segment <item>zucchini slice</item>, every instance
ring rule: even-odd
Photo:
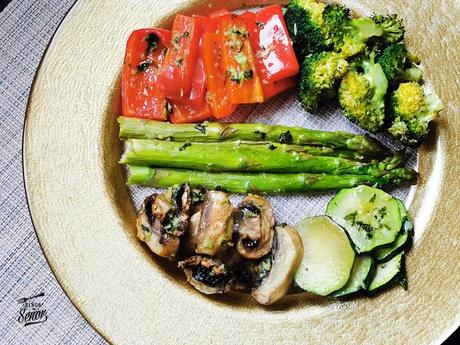
[[[407,288],[407,282],[405,273],[404,256],[404,252],[401,252],[390,260],[384,263],[378,264],[376,268],[375,274],[369,285],[368,290],[370,293],[374,293],[383,289],[395,283],[399,283],[405,288]]]
[[[353,294],[358,292],[362,290],[366,290],[370,282],[370,278],[374,277],[375,268],[374,261],[371,256],[359,256],[355,258],[355,259],[351,273],[348,281],[344,287],[337,291],[331,294],[332,297],[341,297]]]
[[[355,249],[358,253],[365,253],[381,246],[387,245],[395,241],[397,235],[401,229],[402,223],[397,199],[379,189],[367,186],[359,186],[354,188],[342,190],[335,195],[328,204],[326,212],[331,218],[345,229],[353,242]]]
[[[402,220],[403,224],[400,232],[397,236],[395,241],[388,247],[377,249],[374,254],[374,258],[379,262],[384,262],[389,260],[406,248],[411,240],[412,233],[414,227],[413,222],[408,213],[404,205],[401,201],[397,199]]]
[[[355,257],[355,253],[345,232],[341,227],[326,216],[318,216],[316,217],[306,218],[295,226],[302,240],[304,251],[302,260],[294,278],[297,285],[304,290],[314,293],[318,295],[325,296],[343,287],[348,281]]]

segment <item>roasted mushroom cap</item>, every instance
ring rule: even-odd
[[[188,222],[190,203],[190,188],[186,183],[177,187],[172,190],[159,195],[155,194],[146,198],[142,206],[137,219],[137,235],[140,240],[145,242],[154,253],[163,257],[174,258],[178,250],[180,242],[179,238],[188,227]]]
[[[242,200],[238,207],[236,215],[238,236],[237,249],[242,256],[249,259],[258,259],[270,252],[272,245],[274,230],[274,219],[273,210],[269,202],[263,197],[249,194],[246,198]]]
[[[227,244],[231,243],[233,228],[233,207],[228,197],[227,193],[220,191],[208,191],[205,195],[200,220],[197,239],[196,253],[202,254],[213,255],[221,252],[225,249]]]
[[[231,275],[229,268],[220,260],[204,256],[196,255],[179,262],[178,266],[184,269],[185,274],[189,283],[202,293],[209,294],[223,293],[229,291],[230,287]]]
[[[253,290],[252,295],[259,303],[266,305],[272,304],[285,296],[287,292],[303,256],[303,247],[301,239],[296,230],[289,226],[277,226],[275,230],[275,238],[272,255],[271,269],[266,277],[262,281],[259,287]]]

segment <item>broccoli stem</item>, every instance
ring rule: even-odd
[[[205,171],[233,171],[256,172],[272,172],[289,173],[300,172],[338,174],[364,174],[376,176],[381,176],[403,163],[404,155],[400,153],[386,158],[380,161],[370,163],[353,161],[338,157],[316,156],[309,153],[297,150],[297,146],[276,143],[244,142],[239,141],[216,143],[178,142],[138,139],[127,139],[125,146],[125,150],[120,163],[138,165],[193,169]]]
[[[193,187],[202,186],[211,189],[223,189],[229,192],[240,193],[261,193],[272,194],[295,193],[315,193],[345,188],[351,188],[362,184],[376,186],[410,184],[415,183],[418,173],[408,169],[396,169],[380,177],[376,177],[368,175],[320,175],[301,173],[297,174],[243,173],[212,173],[189,170],[161,168],[153,168],[141,166],[129,166],[130,175],[128,181],[128,185],[139,185],[157,187],[168,187],[187,182]]]
[[[282,142],[300,145],[316,145],[356,151],[364,155],[373,156],[386,156],[390,154],[390,150],[376,140],[368,136],[341,132],[330,132],[303,128],[253,123],[235,124],[226,124],[214,122],[206,122],[198,125],[190,124],[177,124],[127,117],[119,117],[120,131],[118,135],[122,138],[171,140],[179,142],[193,141],[202,142],[216,142],[234,140],[257,141],[265,140],[273,142]]]

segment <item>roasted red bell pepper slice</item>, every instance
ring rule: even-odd
[[[124,116],[139,117],[167,121],[166,99],[163,90],[158,87],[157,80],[158,71],[165,57],[165,48],[167,48],[171,39],[171,31],[160,29],[141,29],[133,32],[130,36],[127,42],[122,75],[122,112]]]
[[[236,109],[237,105],[231,103],[228,95],[226,81],[226,73],[223,66],[222,55],[222,35],[217,33],[206,33],[203,38],[203,42],[202,51],[204,64],[206,75],[206,84],[207,92],[206,97],[211,107],[213,116],[219,119],[229,115]]]
[[[168,50],[163,64],[160,69],[158,76],[158,83],[170,97],[182,97],[190,93],[198,51],[198,47],[200,38],[200,26],[196,18],[182,15],[177,15],[174,21],[172,29],[172,35],[171,46]]]
[[[189,105],[183,104],[173,104],[173,111],[169,118],[172,123],[188,123],[201,122],[208,119],[212,116],[212,112],[210,107],[208,103],[204,102],[201,106],[197,107],[193,107]]]
[[[251,44],[254,51],[257,70],[261,79],[263,84],[280,80],[298,74],[299,70],[299,65],[292,46],[284,19],[281,6],[279,5],[273,5],[264,8],[256,13],[247,12],[242,15],[249,29],[250,33]]]
[[[200,38],[198,54],[197,55],[190,93],[181,97],[170,97],[167,93],[167,98],[174,103],[179,103],[189,105],[193,107],[201,107],[205,101],[205,92],[206,94],[205,82],[206,76],[204,67],[202,50],[201,48],[203,44],[203,37],[206,32],[211,32],[213,33],[217,31],[217,24],[213,20],[208,17],[195,15],[197,16],[193,16],[197,19],[200,29]]]
[[[295,77],[291,77],[280,80],[267,84],[262,84],[265,100],[267,100],[291,88],[294,88],[297,84],[297,78]]]
[[[255,67],[254,57],[249,38],[249,32],[244,20],[240,17],[234,16],[224,16],[219,18],[220,22],[220,29],[223,41],[223,47],[222,52],[224,65],[227,76],[227,86],[230,102],[234,104],[251,103],[259,103],[264,101],[262,86],[260,79]]]

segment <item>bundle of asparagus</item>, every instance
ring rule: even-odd
[[[349,188],[362,184],[377,186],[413,183],[417,177],[417,173],[411,169],[399,168],[405,158],[402,152],[392,154],[390,150],[374,139],[366,136],[340,132],[327,132],[296,127],[278,126],[262,124],[224,124],[220,123],[184,124],[179,125],[135,118],[119,117],[120,137],[126,140],[125,150],[120,162],[128,165],[130,172],[128,184],[145,185],[157,187],[167,187],[180,183],[188,182],[192,186],[202,186],[212,189],[220,188],[230,192],[291,193],[317,192],[343,188]]]

